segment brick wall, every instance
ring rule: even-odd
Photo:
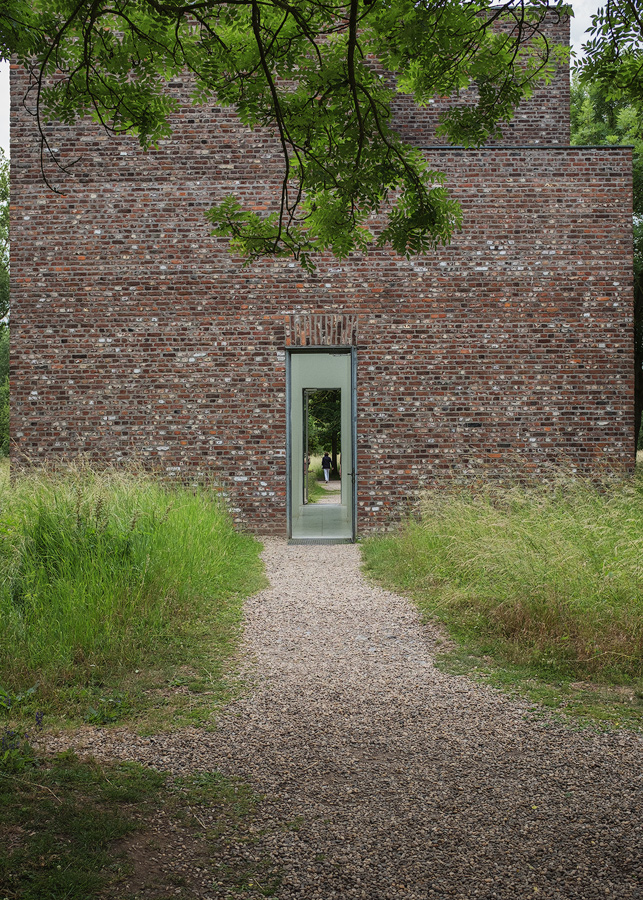
[[[570,123],[569,119],[570,89],[569,66],[559,66],[550,83],[536,87],[531,98],[523,102],[515,111],[513,118],[502,126],[502,139],[489,142],[489,145],[522,145],[533,144],[568,145],[570,140]],[[396,127],[406,140],[419,146],[448,145],[445,138],[435,136],[440,114],[455,105],[465,106],[473,102],[476,92],[472,89],[463,91],[458,97],[435,98],[425,107],[417,107],[410,96],[398,96],[393,104]],[[548,14],[542,26],[542,33],[546,34],[551,46],[568,46],[570,21],[568,17],[560,15],[553,9]]]
[[[81,157],[69,175],[47,169],[64,194],[54,195],[42,182],[32,120],[19,106],[21,72],[12,70],[12,435],[15,461],[72,458],[80,452],[105,463],[137,457],[178,477],[210,476],[220,484],[239,523],[259,531],[285,532],[286,462],[285,356],[289,346],[338,342],[358,347],[358,531],[364,532],[393,522],[421,488],[458,473],[497,472],[515,459],[537,473],[563,458],[581,470],[594,470],[605,463],[630,471],[634,452],[632,331],[631,158],[626,148],[495,147],[471,152],[446,148],[427,151],[433,165],[445,173],[464,210],[465,225],[450,247],[408,262],[382,250],[341,262],[326,257],[312,276],[287,261],[267,260],[244,269],[223,242],[210,236],[202,213],[231,188],[259,206],[269,204],[280,172],[277,147],[269,133],[241,128],[230,110],[185,108],[177,117],[175,139],[144,155],[131,140],[114,141],[92,126],[51,128],[62,164]]]

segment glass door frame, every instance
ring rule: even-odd
[[[286,464],[287,468],[286,489],[287,521],[287,537],[292,540],[293,479],[292,436],[291,414],[293,398],[293,391],[291,381],[291,357],[296,354],[333,355],[343,354],[350,355],[350,426],[351,430],[350,477],[350,496],[348,500],[351,506],[351,520],[352,534],[351,541],[355,542],[357,534],[357,410],[356,406],[357,392],[357,351],[355,347],[338,346],[326,347],[286,348]],[[327,539],[330,543],[333,539]]]

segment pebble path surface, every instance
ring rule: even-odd
[[[267,860],[282,878],[273,895],[279,900],[348,899],[379,900],[571,898],[643,898],[642,737],[626,732],[575,731],[545,717],[534,717],[530,705],[434,668],[437,633],[422,624],[411,602],[368,583],[360,572],[360,554],[357,545],[294,546],[273,538],[264,541],[264,558],[270,587],[247,601],[243,650],[253,687],[225,710],[215,733],[191,730],[147,738],[116,732],[84,735],[84,747],[100,756],[125,756],[178,773],[209,768],[245,779],[261,795],[251,843],[241,837],[227,849],[231,868],[252,858]],[[227,886],[205,879],[199,896],[220,900],[232,896]],[[265,885],[249,885],[234,897],[260,897]]]

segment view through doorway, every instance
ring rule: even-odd
[[[304,503],[341,504],[341,389],[304,389],[304,446],[306,450],[304,462],[306,470],[304,474]]]
[[[289,536],[294,540],[354,540],[355,533],[354,496],[354,361],[352,351],[291,353],[289,371],[289,400],[290,404],[288,449],[289,471]]]

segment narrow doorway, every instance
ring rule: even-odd
[[[291,540],[312,541],[353,541],[355,537],[355,460],[354,351],[289,352],[288,395],[289,410],[287,435],[288,483],[288,533]]]

